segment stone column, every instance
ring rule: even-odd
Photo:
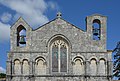
[[[35,66],[36,62],[33,62],[33,75],[35,75]]]
[[[107,65],[107,61],[105,61],[105,74],[103,75],[107,76],[107,68],[108,70]]]
[[[9,60],[5,61],[7,62],[7,66],[6,71],[7,75],[11,75],[12,71],[11,70],[12,66],[11,68],[11,61]]]
[[[87,60],[85,64],[85,68],[86,66],[85,71],[85,75],[87,75],[87,77],[90,73],[90,62]]]
[[[13,76],[14,72],[14,61],[12,61],[12,63],[11,67],[12,73],[11,73]]]
[[[113,80],[112,79],[112,75],[113,63],[112,61],[108,61],[107,64],[108,62],[107,66],[108,70],[108,75],[107,75],[109,79],[109,81]]]
[[[29,74],[32,75],[33,73],[33,62],[31,60],[29,63]]]
[[[11,65],[11,61],[9,60],[5,61],[7,62],[6,73],[6,81],[11,81],[12,75],[11,76],[12,72],[11,67],[12,69]]]
[[[24,61],[20,62],[21,70],[21,75],[23,75],[23,62]]]
[[[35,81],[35,75],[34,77],[35,73],[35,62],[31,61],[30,62],[30,74],[29,72],[30,76],[30,81]]]
[[[24,61],[20,62],[20,67],[21,65],[20,72],[22,72],[18,75],[20,76],[19,79],[21,81],[23,81],[23,76],[22,78],[23,74],[23,62]]]
[[[85,81],[88,81],[89,79],[90,71],[90,66],[89,68],[90,64],[90,63],[87,59],[87,61],[85,61]]]
[[[99,67],[99,62],[98,60],[96,64],[97,70],[96,71],[96,75],[100,76],[99,73],[99,69],[100,65]]]

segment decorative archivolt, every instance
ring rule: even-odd
[[[91,58],[90,63],[90,65],[93,60],[97,65],[97,61],[96,58]]]
[[[21,74],[21,64],[20,60],[16,59],[14,61],[14,73],[17,74]]]
[[[29,63],[27,59],[24,59],[22,63],[22,66],[23,74],[28,75],[29,75],[29,67],[30,67]]]
[[[38,57],[35,61],[35,74],[39,75],[43,75],[46,74],[46,60],[42,57]]]
[[[73,62],[74,64],[77,59],[81,59],[83,63],[84,61],[85,63],[85,58],[83,56],[79,55],[75,56],[74,56],[72,60],[72,64]]]
[[[42,56],[39,57],[35,59],[35,63],[37,64],[39,60],[42,60],[45,65],[47,63],[44,57]]]
[[[28,59],[23,59],[22,62],[23,65],[24,61],[27,61],[29,63]]]
[[[13,62],[15,63],[15,61],[19,61],[21,64],[21,60],[17,58],[16,59],[15,58]]]
[[[100,60],[104,60],[106,64],[106,58],[100,58],[99,61],[100,63]]]
[[[85,68],[84,61],[81,57],[77,57],[73,59],[74,64],[73,65],[73,73],[76,75],[83,75],[85,72]]]
[[[95,59],[97,63],[99,60],[96,56],[91,56],[88,61],[90,62],[92,59]]]
[[[14,73],[17,74],[22,74],[29,75],[29,67],[30,67],[29,63],[27,59],[23,59],[21,63],[19,59],[15,59],[14,62]]]
[[[46,45],[46,48],[48,46],[49,48],[51,45],[51,43],[52,45],[54,41],[61,39],[65,42],[66,42],[66,44],[70,47],[68,48],[72,48],[72,45],[67,37],[61,34],[57,34],[53,36],[52,36],[48,41]]]
[[[98,72],[99,70],[99,75],[105,75],[106,73],[106,62],[104,58],[101,58],[99,61],[99,65]]]
[[[94,58],[93,57],[90,61],[90,67],[91,75],[96,75],[97,73],[97,60]]]

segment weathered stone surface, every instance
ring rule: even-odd
[[[107,18],[104,16],[98,15],[97,14],[90,16],[86,17],[86,31],[84,31],[69,23],[60,17],[58,17],[52,21],[34,30],[21,18],[19,18],[17,22],[11,27],[11,36],[10,34],[11,42],[11,49],[9,53],[8,52],[7,71],[7,81],[102,81],[100,80],[106,81],[111,80],[112,70],[112,61],[111,52],[113,51],[107,51],[106,46],[106,31],[107,27],[106,26],[107,21],[106,23]],[[52,70],[52,57],[51,46],[54,41],[59,39],[60,40],[64,40],[67,45],[67,72],[61,73],[63,72],[59,72],[53,73]],[[24,47],[17,46],[17,28],[19,25],[23,25],[26,30],[26,46]],[[100,37],[101,35],[100,40],[93,40],[93,20],[94,20],[96,19],[100,20],[100,32],[101,30]]]

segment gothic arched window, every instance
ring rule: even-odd
[[[17,32],[17,46],[23,47],[26,46],[26,28],[21,25],[19,27],[18,25]]]
[[[62,40],[57,40],[53,42],[52,45],[52,72],[67,72],[67,59],[68,47],[66,43]]]

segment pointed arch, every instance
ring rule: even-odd
[[[72,48],[72,45],[69,39],[65,36],[61,34],[57,34],[53,36],[48,40],[48,41],[46,45],[46,47],[52,46],[51,45],[55,40],[59,39],[63,39],[69,46],[69,48]]]
[[[67,72],[67,61],[68,51],[68,47],[67,43],[62,39],[60,38],[56,40],[51,44],[51,50],[52,48],[51,52],[52,56],[52,72]]]
[[[54,72],[67,72],[68,64],[68,51],[70,48],[70,42],[69,41],[65,36],[61,35],[56,35],[52,37],[48,42],[48,47],[50,51],[50,61],[51,71]]]
[[[32,28],[28,25],[28,23],[21,17],[17,20],[17,22],[13,24],[10,29],[12,30],[10,32],[11,33],[11,36],[10,37],[12,40],[11,40],[11,49],[13,49],[16,50],[16,48],[20,48],[20,49],[23,49],[26,48],[26,47],[23,48],[19,47],[19,44],[18,44],[19,42],[18,41],[19,41],[20,37],[18,38],[17,34],[18,34],[18,32],[17,29],[19,26],[24,26],[21,28],[26,29],[26,36],[25,39],[26,39],[26,45],[25,46],[28,46],[29,47],[29,44],[30,44],[30,38],[29,37],[32,37],[30,36],[30,33],[32,31]],[[27,39],[26,38],[27,37]],[[24,27],[24,28],[23,27]],[[24,46],[24,45],[23,45]]]
[[[24,26],[20,25],[17,27],[17,46],[22,46],[22,47],[26,45],[26,28]]]

